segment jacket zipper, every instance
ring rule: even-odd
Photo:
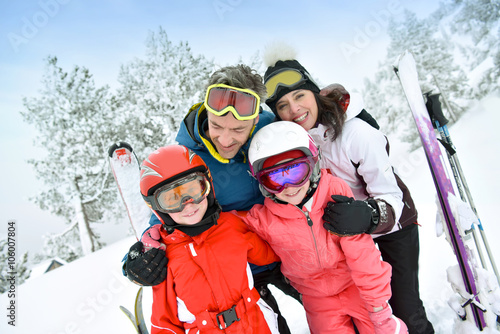
[[[318,250],[317,243],[313,230],[312,225],[313,227],[313,222],[310,218],[309,213],[310,212],[301,210],[305,216],[307,220],[307,223],[310,228],[311,234],[313,239],[315,251],[316,252],[318,264],[321,269],[322,267],[322,266]]]

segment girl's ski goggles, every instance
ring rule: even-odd
[[[209,182],[203,173],[193,173],[171,183],[165,185],[157,189],[152,195],[147,198],[152,205],[152,209],[165,213],[172,213],[181,212],[188,203],[193,203],[197,204],[207,197],[207,196],[210,191],[210,184]]]
[[[243,121],[253,119],[258,115],[260,107],[260,98],[253,90],[237,88],[222,84],[216,84],[208,87],[204,104],[207,110],[217,116],[221,116],[231,111],[236,119]]]
[[[305,184],[309,179],[312,173],[315,163],[313,157],[309,156],[296,159],[268,168],[262,170],[255,175],[259,183],[269,192],[274,194],[281,193],[287,186],[299,187]]]
[[[302,73],[301,71],[294,69],[288,68],[282,70],[270,77],[265,81],[265,84],[267,92],[268,100],[273,101],[276,97],[278,92],[281,87],[292,88],[296,87],[300,85],[308,80],[312,80],[307,73]]]

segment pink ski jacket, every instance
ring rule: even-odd
[[[382,261],[380,253],[376,248],[370,235],[364,234],[348,237],[342,237],[329,233],[323,226],[322,214],[332,194],[337,194],[353,197],[352,192],[346,182],[329,174],[326,170],[322,170],[319,185],[312,199],[302,208],[289,204],[278,204],[269,198],[265,199],[264,205],[255,205],[244,219],[248,226],[269,243],[282,262],[281,268],[282,272],[290,281],[293,286],[303,295],[320,296],[335,296],[354,283],[358,288],[362,299],[369,305],[375,307],[383,305],[390,299],[391,293],[390,285],[391,269],[389,264]]]

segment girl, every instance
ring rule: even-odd
[[[249,227],[270,244],[282,261],[281,270],[291,283],[301,294],[311,333],[354,333],[353,321],[360,333],[407,333],[406,326],[401,320],[393,316],[387,301],[391,295],[390,286],[391,266],[382,261],[371,237],[365,233],[349,237],[342,237],[329,233],[323,226],[322,215],[331,195],[337,194],[352,197],[352,192],[345,182],[319,169],[318,159],[319,153],[314,141],[302,127],[292,122],[279,121],[263,127],[253,138],[249,150],[249,160],[252,174],[258,181],[262,192],[266,197],[264,205],[255,205],[248,213],[244,220]]]

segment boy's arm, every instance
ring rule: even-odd
[[[169,333],[184,334],[185,332],[182,324],[177,317],[177,297],[174,289],[173,288],[173,281],[168,279],[153,287],[153,300],[151,322],[152,325],[151,330],[151,334],[162,334]],[[172,273],[169,271],[169,277],[173,277]]]
[[[272,263],[281,261],[279,257],[275,253],[272,249],[267,242],[260,238],[256,233],[248,231],[245,235],[245,239],[249,242],[248,260],[249,262],[259,266],[266,265]]]

